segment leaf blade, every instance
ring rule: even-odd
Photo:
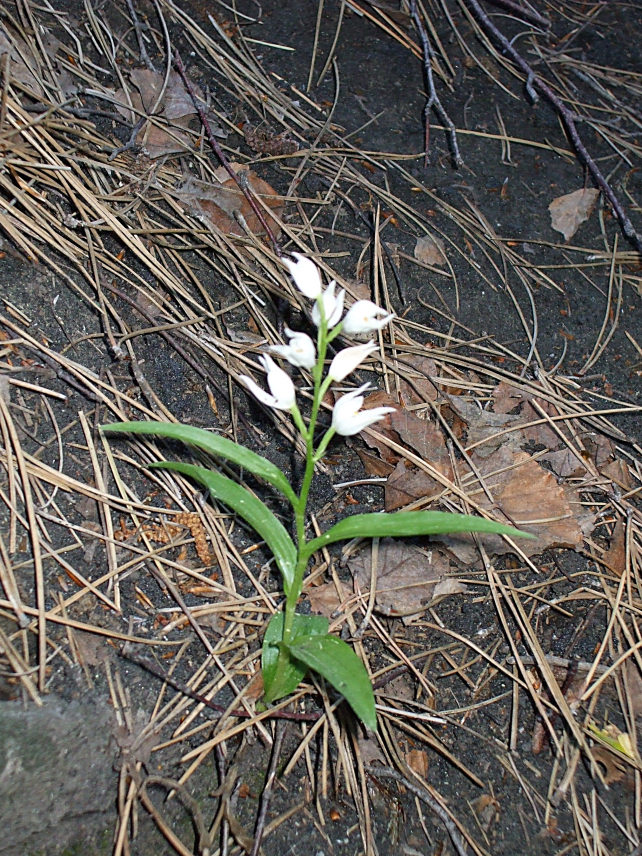
[[[401,537],[466,532],[492,533],[531,538],[535,536],[510,526],[476,516],[433,511],[400,512],[362,514],[344,518],[320,536],[307,542],[302,551],[306,558],[329,543],[359,537]]]
[[[275,464],[258,454],[224,437],[194,426],[156,421],[146,422],[125,422],[113,423],[100,427],[104,433],[122,432],[146,435],[151,434],[170,439],[174,439],[195,447],[210,454],[233,462],[266,481],[286,496],[292,505],[296,502],[296,496],[285,475]]]
[[[249,523],[264,540],[272,552],[283,577],[283,587],[287,596],[293,582],[297,553],[294,543],[281,523],[263,502],[237,483],[220,473],[190,464],[164,461],[150,464],[150,468],[172,470],[188,476],[206,487],[215,498],[222,501]]]
[[[264,635],[261,659],[261,666],[265,696],[269,702],[273,702],[295,691],[307,673],[308,667],[300,661],[290,658],[283,674],[277,675],[277,665],[283,633],[284,613],[280,612],[272,616],[269,622]],[[325,616],[317,615],[303,615],[295,613],[293,625],[293,632],[295,636],[304,635],[323,635],[327,634],[329,623]]]
[[[370,679],[364,665],[350,646],[338,637],[330,635],[318,636],[309,635],[296,637],[286,646],[292,656],[323,676],[348,702],[359,719],[372,731],[376,731],[377,723],[374,695]]]

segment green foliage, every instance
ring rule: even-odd
[[[369,676],[362,663],[350,646],[338,637],[330,635],[307,635],[295,637],[289,644],[281,643],[288,651],[290,655],[321,675],[347,700],[355,713],[368,728],[376,731],[377,723],[373,691]]]
[[[260,357],[270,390],[269,394],[247,375],[239,378],[262,403],[280,410],[288,409],[305,445],[305,469],[297,495],[282,471],[267,459],[221,436],[192,426],[161,422],[122,422],[103,427],[103,431],[154,435],[183,442],[216,457],[228,460],[270,484],[287,498],[293,510],[297,544],[267,506],[243,486],[215,470],[177,462],[161,462],[149,466],[177,471],[196,480],[252,526],[271,550],[282,576],[286,610],[273,616],[265,632],[262,654],[262,670],[266,703],[271,703],[294,692],[309,668],[322,676],[346,699],[359,719],[373,731],[377,726],[374,694],[367,670],[352,648],[339,638],[328,634],[328,621],[325,617],[296,614],[295,607],[302,591],[305,572],[312,553],[334,542],[357,537],[400,537],[465,532],[495,533],[518,537],[534,537],[525,532],[479,517],[430,511],[354,515],[339,522],[317,538],[306,540],[306,509],[315,468],[335,434],[351,435],[384,417],[392,408],[384,407],[361,411],[366,384],[337,400],[331,424],[319,440],[315,434],[322,400],[333,380],[343,379],[375,346],[347,347],[333,358],[327,376],[323,377],[327,347],[345,325],[346,332],[373,332],[389,322],[393,316],[366,300],[353,318],[350,309],[342,322],[332,319],[333,329],[328,329],[328,317],[341,310],[343,297],[336,296],[334,283],[322,294],[320,274],[312,262],[294,253],[296,261],[284,260],[301,292],[318,303],[311,315],[318,328],[315,365],[311,367],[310,351],[314,360],[315,346],[307,334],[288,332],[292,344],[275,349],[293,365],[310,369],[313,380],[312,401],[307,426],[296,404],[296,390],[291,378],[266,354]]]
[[[296,689],[305,676],[308,666],[301,661],[284,654],[279,647],[283,638],[284,614],[280,612],[272,616],[265,633],[262,652],[262,672],[266,701],[273,702],[288,695]],[[314,615],[303,615],[295,613],[292,630],[293,636],[315,636],[327,634],[329,623],[327,617]],[[282,668],[278,668],[279,655],[282,659]]]
[[[343,519],[320,536],[308,542],[303,549],[304,555],[310,555],[330,543],[360,537],[401,537],[455,533],[468,533],[473,532],[502,534],[530,538],[535,536],[503,524],[475,516],[433,511],[422,511],[406,512],[400,511],[392,513],[375,513],[355,515]]]
[[[182,424],[148,421],[150,422],[121,422],[103,426],[102,430],[107,433],[123,432],[148,435],[152,434],[169,439],[174,439],[195,447],[210,454],[233,462],[254,475],[262,478],[283,493],[293,505],[297,502],[297,498],[284,473],[270,461],[248,449],[226,438],[200,428]]]

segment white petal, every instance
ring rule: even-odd
[[[318,269],[314,262],[296,251],[291,254],[295,259],[295,261],[285,258],[281,259],[288,268],[291,275],[298,289],[307,297],[311,299],[315,299],[321,294],[322,286],[320,274]]]
[[[284,358],[293,366],[310,369],[316,364],[316,348],[311,338],[306,334],[301,332],[293,331],[286,327],[285,332],[289,339],[289,345],[276,345],[271,347],[270,350],[278,354]]]
[[[363,411],[359,411],[364,401],[363,392],[371,385],[367,383],[341,397],[334,405],[332,419],[332,425],[337,434],[348,436],[358,433],[366,427],[381,419],[388,413],[393,412],[396,408],[388,407],[381,407]]]
[[[350,435],[356,434],[373,424],[384,418],[387,414],[395,411],[395,408],[389,407],[379,407],[357,412],[352,422],[351,426]]]
[[[336,281],[332,280],[323,293],[321,298],[328,329],[332,329],[337,324],[341,317],[343,310],[345,295],[345,289],[340,289],[338,294],[335,296]],[[319,328],[321,321],[321,315],[317,301],[313,307],[311,315],[314,324]]]
[[[258,400],[269,407],[276,407],[276,403],[274,397],[261,388],[253,379],[246,375],[242,375],[238,378]]]
[[[330,311],[326,313],[328,329],[332,329],[340,321],[343,311],[345,296],[345,289],[340,289],[335,300],[334,305]]]
[[[354,303],[347,312],[343,322],[342,332],[348,335],[360,333],[366,333],[381,329],[392,320],[395,314],[388,314],[385,310],[368,300],[359,300]]]
[[[373,352],[377,350],[377,346],[373,341],[359,345],[346,348],[338,352],[333,359],[328,372],[328,376],[334,380],[340,382],[348,375],[368,356]]]
[[[259,357],[267,373],[267,381],[274,400],[273,406],[278,409],[290,410],[295,403],[295,387],[289,375],[274,362],[268,354]]]

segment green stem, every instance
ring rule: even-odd
[[[317,304],[320,312],[320,321],[317,338],[317,359],[312,371],[314,384],[312,405],[307,430],[297,407],[293,408],[292,415],[295,423],[306,443],[306,458],[305,469],[298,498],[294,506],[296,536],[298,552],[293,581],[286,598],[282,640],[287,644],[291,638],[295,609],[303,587],[303,580],[309,557],[304,550],[306,543],[305,532],[307,505],[317,459],[314,446],[314,438],[319,411],[323,397],[329,385],[329,378],[323,383],[323,372],[328,342],[327,322],[322,299],[318,298]]]

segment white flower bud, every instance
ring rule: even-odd
[[[346,348],[338,352],[333,359],[328,372],[328,376],[334,380],[340,382],[348,375],[368,356],[373,352],[377,350],[377,345],[373,342],[368,342],[363,344]]]
[[[335,297],[336,281],[332,280],[322,294],[323,307],[328,329],[332,329],[340,320],[343,310],[345,295],[345,290],[341,288]],[[315,303],[311,315],[314,324],[319,328],[321,321],[321,316],[318,304]]]
[[[360,411],[364,401],[363,392],[371,385],[367,383],[338,399],[333,408],[332,426],[337,433],[343,436],[348,436],[356,434],[384,417],[387,413],[394,412],[395,408],[389,407],[381,407]]]
[[[286,359],[290,364],[297,367],[309,369],[313,368],[316,362],[316,351],[315,346],[311,338],[306,334],[301,332],[293,331],[286,327],[284,331],[289,338],[289,344],[285,345],[275,345],[270,348],[271,351]]]
[[[297,260],[295,261],[285,258],[281,259],[287,267],[297,287],[304,295],[310,299],[315,299],[321,294],[322,288],[321,277],[318,269],[314,262],[296,251],[291,254]]]
[[[285,371],[275,364],[269,355],[264,355],[259,358],[267,374],[267,381],[270,393],[261,388],[255,381],[248,376],[243,375],[239,378],[258,400],[270,407],[281,410],[291,410],[295,404],[295,388],[292,381]]]
[[[388,314],[385,310],[368,300],[358,300],[349,309],[344,319],[342,329],[342,333],[349,335],[372,332],[381,329],[393,319],[394,313]]]

